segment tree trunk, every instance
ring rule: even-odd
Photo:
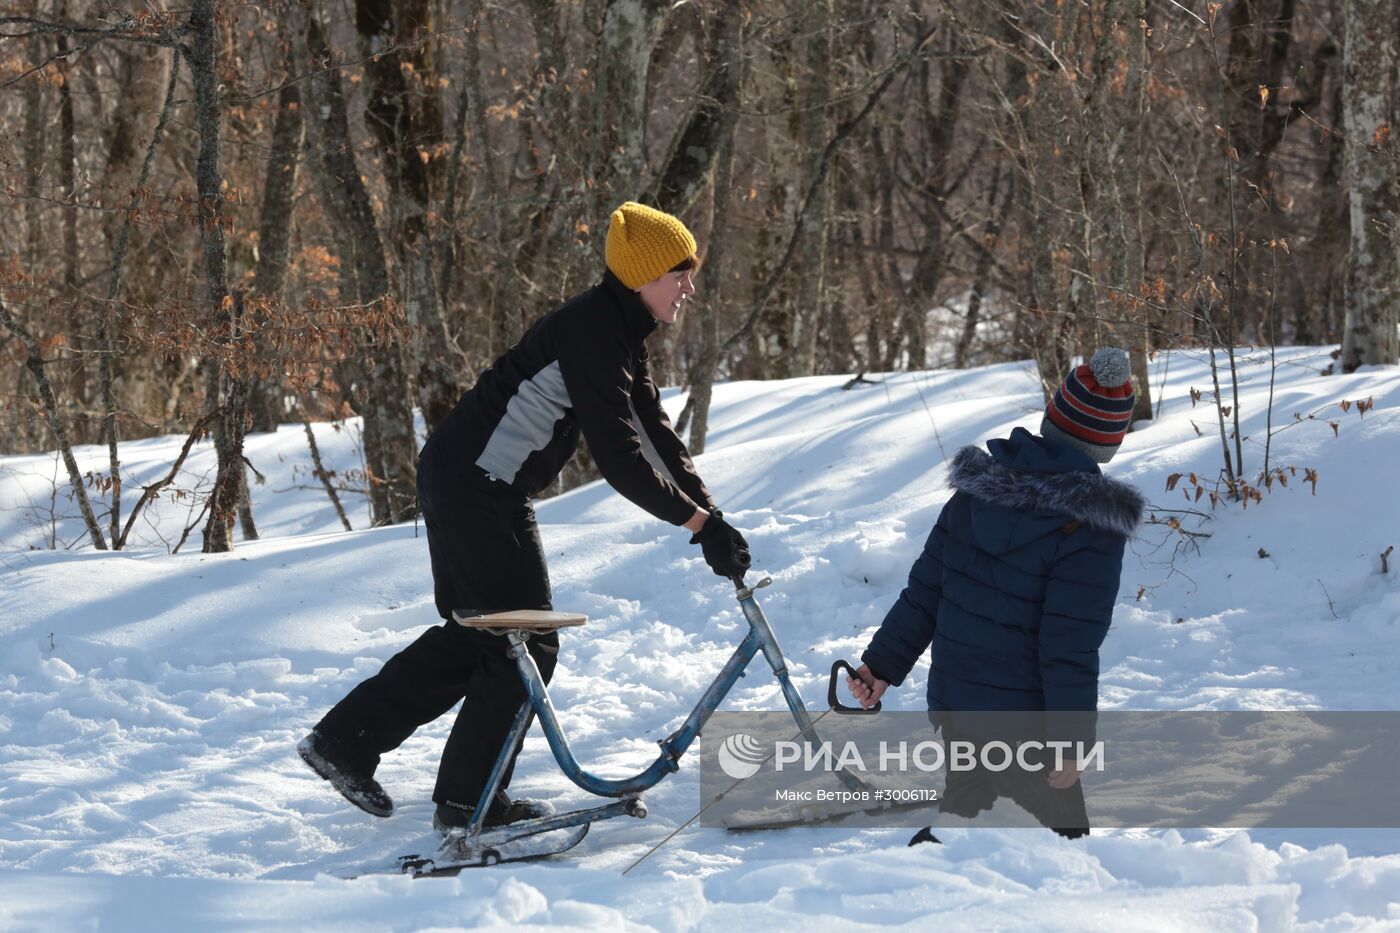
[[[1053,255],[1063,236],[1060,214],[1047,206],[1060,203],[1056,174],[1066,174],[1061,160],[1053,159],[1054,139],[1042,139],[1040,133],[1049,132],[1061,120],[1054,113],[1042,113],[1054,91],[1041,77],[1031,83],[1025,56],[1007,55],[1004,75],[991,70],[987,76],[1001,104],[1000,133],[1020,179],[1016,187],[1022,199],[1024,226],[1034,233],[1023,238],[1018,264],[1026,270],[1022,294],[1013,325],[1013,351],[1031,356],[1043,394],[1048,401],[1064,375],[1068,354],[1063,332],[1064,315],[1056,279]],[[995,29],[999,40],[1020,47],[1023,43],[1022,35],[1005,19]]]
[[[100,366],[100,388],[103,412],[103,432],[108,446],[111,499],[109,516],[111,541],[115,550],[124,537],[121,533],[121,496],[123,485],[120,470],[116,388],[114,382],[118,351],[116,339],[117,319],[112,310],[120,298],[133,225],[152,172],[156,154],[173,108],[178,76],[178,57],[172,54],[163,104],[152,132],[138,176],[131,181],[131,192],[125,209],[118,212],[119,230],[108,230],[110,259],[106,303],[98,309]]]
[[[1345,301],[1345,327],[1340,365],[1345,373],[1364,365],[1397,363],[1397,324],[1400,320],[1400,264],[1394,232],[1400,207],[1395,174],[1394,143],[1388,140],[1396,121],[1396,3],[1392,0],[1347,0],[1344,60],[1346,143],[1345,176],[1350,212],[1350,249],[1347,262]]]
[[[45,114],[40,75],[32,75],[25,81],[23,89],[23,135],[24,181],[26,200],[24,211],[26,230],[26,245],[24,260],[29,269],[40,269],[40,251],[42,247],[41,188],[41,173],[44,163],[46,138],[44,134]],[[44,59],[44,38],[35,33],[28,40],[27,54],[30,61],[37,62]],[[40,13],[38,0],[33,1],[30,12],[37,17]]]
[[[710,284],[701,321],[702,344],[699,364],[691,381],[691,427],[687,446],[692,455],[704,453],[708,430],[708,419],[720,350],[719,309],[724,306],[727,282],[723,275],[733,186],[734,128],[731,124],[728,136],[720,145],[712,188],[712,211],[710,240],[705,268],[706,278]],[[737,43],[734,64],[738,66]]]
[[[1241,237],[1247,242],[1275,236],[1276,223],[1269,218],[1284,193],[1275,191],[1271,164],[1299,98],[1300,84],[1291,88],[1300,69],[1288,62],[1292,46],[1296,0],[1237,0],[1229,5],[1229,43],[1224,78],[1228,107],[1229,142],[1238,156],[1229,163],[1238,195],[1237,222]],[[1258,340],[1271,292],[1275,288],[1267,249],[1243,249],[1235,265],[1235,320],[1241,339]],[[1221,198],[1228,197],[1228,178],[1222,180]],[[1261,100],[1261,88],[1268,92]]]
[[[832,131],[829,104],[832,63],[832,0],[814,0],[804,24],[810,35],[804,52],[807,69],[800,134],[804,161],[802,174],[804,190],[816,183],[807,209],[797,221],[802,226],[800,256],[796,270],[798,277],[792,322],[789,373],[793,376],[809,376],[815,371],[818,333],[826,300],[824,282],[827,252],[828,209],[831,183],[824,164],[823,150]]]
[[[389,297],[389,273],[370,198],[356,162],[340,72],[333,65],[318,21],[302,6],[293,7],[296,55],[300,74],[315,70],[315,78],[305,85],[317,157],[311,160],[325,206],[332,219],[344,275],[354,285],[356,298],[365,307]],[[416,442],[407,369],[400,341],[392,337],[382,341],[366,331],[360,346],[365,384],[358,398],[364,422],[363,431],[372,523],[378,525],[402,522],[416,516]]]
[[[387,229],[397,260],[397,292],[406,311],[419,400],[429,429],[437,425],[454,407],[459,391],[444,350],[450,344],[433,267],[432,239],[428,224],[432,206],[433,159],[443,134],[434,59],[427,38],[433,28],[430,0],[396,0],[391,7],[377,0],[356,0],[356,26],[374,56],[366,67],[369,81],[366,123],[378,143],[391,197]]]
[[[121,86],[129,105],[116,108],[103,182],[103,203],[113,211],[103,228],[109,268],[107,302],[95,308],[99,373],[99,396],[103,414],[100,433],[108,448],[111,495],[109,514],[111,541],[118,541],[120,531],[122,483],[118,450],[120,434],[117,397],[119,325],[111,304],[119,298],[125,255],[131,234],[133,212],[139,209],[143,179],[149,176],[157,126],[162,126],[169,111],[174,65],[171,54],[161,48],[138,46],[127,50],[123,56]],[[151,105],[163,97],[167,105],[158,111]]]
[[[23,84],[23,182],[26,199],[23,212],[26,230],[25,245],[21,261],[25,268],[37,271],[44,267],[43,252],[43,173],[47,141],[44,132],[46,119],[43,86],[40,75],[32,75]],[[7,419],[0,426],[0,441],[5,451],[16,452],[37,448],[42,441],[42,434],[33,418],[24,418],[13,422]],[[44,38],[35,33],[27,41],[27,56],[32,63],[43,60],[45,45]],[[14,372],[15,398],[27,395],[27,377],[21,369]],[[38,0],[34,0],[27,13],[36,17],[41,13]]]
[[[196,166],[196,182],[199,225],[203,247],[207,299],[216,343],[231,343],[241,325],[242,295],[231,294],[228,283],[220,149],[221,118],[215,14],[216,0],[194,0],[190,18],[191,42],[187,55],[195,92],[196,119],[200,142]],[[205,553],[225,552],[233,549],[233,532],[242,481],[247,382],[239,368],[217,358],[209,364],[209,398],[221,411],[213,429],[217,464],[202,546]]]
[[[447,172],[445,201],[439,246],[440,298],[444,307],[450,307],[455,297],[461,259],[463,237],[458,228],[458,209],[463,172],[461,166],[469,132],[474,140],[479,163],[472,177],[477,200],[483,200],[490,206],[484,211],[485,227],[478,238],[493,246],[492,262],[500,266],[500,241],[505,207],[499,185],[499,172],[488,126],[485,98],[482,89],[481,38],[484,16],[481,0],[467,0],[464,15],[464,62],[455,120],[454,141]],[[489,309],[499,306],[499,295],[515,290],[499,288],[492,277],[485,282],[490,296],[481,296],[480,303]],[[493,334],[488,342],[493,360],[505,348]]]
[[[640,197],[645,167],[646,98],[650,63],[659,25],[666,7],[664,0],[607,0],[595,56],[593,181],[595,196],[595,217],[606,218],[616,203]]]
[[[64,200],[71,202],[75,195],[77,166],[75,117],[71,87],[71,67],[66,56],[57,66],[63,79],[59,87],[60,109],[60,153],[58,169],[59,182]],[[77,209],[70,205],[63,212],[64,287],[71,300],[80,278]],[[57,39],[60,52],[67,52],[68,38],[61,36]],[[60,0],[58,14],[60,20],[66,18],[66,3]]]
[[[257,265],[253,288],[256,297],[276,303],[282,300],[291,246],[292,208],[304,138],[304,124],[300,90],[296,84],[289,84],[280,91],[265,176],[264,197],[259,226]],[[280,380],[274,374],[263,370],[253,379],[250,391],[251,430],[255,432],[273,432],[287,414]],[[259,314],[257,321],[260,325],[265,318]]]
[[[1099,30],[1091,101],[1087,115],[1091,125],[1089,130],[1098,145],[1085,148],[1089,158],[1086,169],[1097,174],[1098,207],[1107,241],[1108,307],[1098,315],[1114,322],[1107,330],[1129,351],[1135,392],[1134,420],[1150,420],[1153,412],[1147,360],[1151,337],[1145,321],[1147,311],[1139,296],[1145,273],[1142,219],[1142,167],[1146,42],[1145,31],[1141,26],[1148,14],[1146,0],[1106,0],[1095,25]],[[1122,81],[1116,80],[1122,67]]]
[[[898,306],[893,307],[875,287],[877,280],[898,281],[898,262],[895,254],[894,207],[896,186],[894,156],[887,148],[885,141],[888,130],[882,121],[873,126],[870,135],[870,151],[876,178],[876,202],[879,206],[879,223],[873,239],[878,249],[870,258],[870,273],[861,275],[863,292],[870,308],[866,342],[866,370],[873,372],[893,370],[902,344],[897,330],[892,327],[891,310],[897,320]]]
[[[267,322],[266,301],[276,306],[282,298],[289,258],[292,223],[292,208],[304,135],[300,93],[296,85],[288,84],[280,90],[266,171],[253,292],[257,301],[251,315],[251,326],[258,330]],[[250,418],[249,429],[255,432],[273,432],[284,417],[284,392],[279,377],[264,362],[250,374],[248,404]],[[238,519],[244,540],[257,540],[259,536],[252,508],[248,477],[249,470],[245,467],[241,472]]]
[[[1344,180],[1348,133],[1344,120],[1346,85],[1344,80],[1336,79],[1333,84],[1332,105],[1335,127],[1323,143],[1326,150],[1318,180],[1322,188],[1342,195],[1327,198],[1318,212],[1310,232],[1315,242],[1321,244],[1317,262],[1321,272],[1316,290],[1295,316],[1294,341],[1303,345],[1339,342],[1343,327],[1349,245],[1349,209]]]
[[[666,212],[679,215],[687,213],[711,178],[721,150],[727,143],[738,118],[737,106],[742,68],[736,51],[741,36],[743,8],[739,0],[720,0],[714,5],[709,32],[711,38],[705,53],[706,78],[686,119],[674,137],[664,166],[647,194],[646,202]]]
[[[45,372],[41,348],[37,340],[11,316],[4,304],[0,302],[0,322],[26,345],[26,364],[39,390],[42,407],[68,473],[70,485],[92,542],[96,550],[108,550],[107,545],[90,504],[79,468],[74,457],[66,429],[59,415],[56,397]]]
[[[987,288],[987,281],[992,269],[993,252],[1010,213],[1015,199],[1016,179],[1014,174],[997,169],[994,173],[987,200],[990,219],[983,238],[986,249],[979,253],[974,272],[963,328],[955,347],[953,366],[957,369],[967,368],[980,319],[981,308]]]
[[[917,169],[921,182],[917,190],[921,203],[922,231],[917,244],[919,252],[911,278],[904,290],[904,303],[899,323],[901,335],[908,348],[906,368],[913,371],[926,367],[927,317],[945,273],[950,250],[945,238],[945,200],[948,196],[949,170],[962,104],[963,93],[969,68],[967,63],[948,56],[938,70],[938,100],[936,114],[925,126],[924,147],[925,159]],[[930,98],[933,66],[925,60],[918,67],[920,93],[932,110]],[[955,37],[944,45],[949,54],[961,47]]]

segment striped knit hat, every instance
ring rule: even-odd
[[[1043,437],[1063,442],[1085,452],[1098,463],[1108,463],[1116,453],[1131,422],[1134,402],[1129,355],[1120,348],[1102,348],[1088,362],[1072,371],[1057,391],[1048,406],[1040,428]]]

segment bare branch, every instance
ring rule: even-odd
[[[88,499],[82,477],[72,451],[66,428],[60,419],[55,395],[45,372],[40,345],[30,333],[12,317],[2,301],[0,301],[0,323],[4,325],[24,343],[27,349],[26,364],[38,385],[47,423],[56,440],[69,475],[70,483],[94,546],[98,550],[108,550],[107,545]]]
[[[119,550],[124,548],[133,525],[140,512],[164,489],[173,483],[183,465],[195,442],[204,435],[212,423],[222,414],[217,410],[205,415],[196,423],[189,433],[179,454],[165,477],[155,483],[145,486],[142,495],[128,516],[126,524],[114,548]]]
[[[891,68],[882,82],[871,94],[860,111],[840,125],[822,153],[818,170],[808,188],[794,222],[793,230],[782,258],[759,293],[752,309],[743,323],[723,344],[720,350],[720,357],[728,355],[739,342],[749,335],[765,309],[794,256],[804,228],[804,219],[829,170],[832,158],[840,145],[873,109],[891,85],[901,69]],[[906,66],[924,54],[940,28],[936,25],[923,33],[903,59],[902,65]]]

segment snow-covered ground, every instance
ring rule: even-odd
[[[82,540],[70,502],[52,500],[53,456],[0,457],[0,930],[408,929],[495,925],[676,929],[814,924],[935,924],[948,929],[1321,930],[1400,929],[1400,831],[1102,832],[1072,843],[1045,831],[942,827],[943,845],[906,848],[907,831],[818,828],[739,834],[691,825],[625,878],[620,872],[692,815],[701,804],[693,766],[649,791],[650,818],[602,823],[569,857],[433,881],[333,876],[429,844],[432,782],[451,716],[423,729],[383,763],[379,775],[400,809],[379,821],[353,810],[298,762],[292,746],[327,708],[435,619],[424,536],[413,525],[368,531],[363,497],[346,497],[356,531],[345,533],[313,479],[300,425],[248,439],[249,458],[268,480],[252,492],[263,539],[218,557],[198,554],[198,531],[178,555],[168,553],[189,520],[189,502],[170,496],[136,527],[141,546],[119,554],[31,548]],[[1222,456],[1208,398],[1192,407],[1190,387],[1209,390],[1209,372],[1198,354],[1159,355],[1151,367],[1163,417],[1130,436],[1108,472],[1140,485],[1156,507],[1207,512],[1181,516],[1198,549],[1167,525],[1148,525],[1131,547],[1103,661],[1102,706],[1127,709],[1396,709],[1395,670],[1400,669],[1400,554],[1382,575],[1380,554],[1400,536],[1400,498],[1392,484],[1400,454],[1400,369],[1322,377],[1326,350],[1280,350],[1271,463],[1299,473],[1243,510],[1165,491],[1168,474],[1217,475]],[[843,392],[841,376],[719,386],[701,472],[776,584],[759,595],[811,706],[819,704],[833,658],[855,658],[897,593],[947,493],[943,461],[958,447],[1039,423],[1039,390],[1024,363],[890,376]],[[588,626],[567,633],[551,693],[580,759],[613,776],[640,769],[684,716],[743,631],[731,586],[711,575],[685,538],[597,484],[538,505],[558,607],[587,612]],[[512,791],[570,808],[588,798],[561,776],[537,730],[528,738]],[[1269,368],[1252,355],[1240,373],[1247,476],[1262,470]],[[125,444],[124,465],[141,482],[163,475],[183,438]],[[357,465],[354,426],[317,426],[326,461],[342,471]],[[781,709],[775,685],[753,674],[729,697],[726,709]],[[885,701],[895,709],[921,709],[926,663]],[[190,457],[186,489],[211,472],[214,454],[206,443]],[[105,451],[80,449],[84,469],[104,469]],[[1374,397],[1365,416],[1328,405]]]

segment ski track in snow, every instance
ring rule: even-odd
[[[700,806],[693,766],[648,791],[649,819],[602,822],[568,858],[427,882],[384,875],[347,881],[328,875],[430,847],[431,786],[450,715],[422,729],[384,760],[378,775],[400,807],[392,819],[376,821],[351,808],[299,763],[292,746],[326,709],[436,618],[421,527],[344,531],[309,475],[301,426],[248,438],[248,456],[269,482],[252,490],[262,538],[227,555],[167,554],[188,520],[189,503],[169,497],[136,527],[140,545],[120,554],[26,548],[83,534],[72,516],[49,520],[53,456],[0,457],[0,929],[366,929],[520,925],[676,929],[758,923],[927,924],[963,929],[1140,929],[1400,929],[1400,831],[1103,831],[1071,843],[1040,830],[939,827],[944,846],[904,847],[908,831],[817,828],[745,835],[691,826],[625,878],[619,874]],[[1400,556],[1382,576],[1378,559],[1400,525],[1400,499],[1388,485],[1400,456],[1400,370],[1321,377],[1326,350],[1281,349],[1274,429],[1342,399],[1375,398],[1365,418],[1333,408],[1274,437],[1270,460],[1300,472],[1244,512],[1230,505],[1183,526],[1212,536],[1176,554],[1170,527],[1146,526],[1125,559],[1122,590],[1102,659],[1103,709],[1392,709],[1400,646]],[[877,385],[842,391],[843,376],[716,386],[709,449],[697,466],[775,584],[759,594],[809,705],[820,703],[832,659],[857,656],[895,597],[946,496],[943,460],[958,447],[1039,423],[1039,391],[1026,364],[887,376]],[[746,627],[729,585],[711,575],[685,537],[597,484],[537,504],[558,607],[588,613],[588,626],[567,632],[551,693],[577,755],[592,770],[614,777],[641,769],[687,713]],[[1168,473],[1219,470],[1219,438],[1208,399],[1192,407],[1187,389],[1210,385],[1200,356],[1176,353],[1153,361],[1153,397],[1165,386],[1163,418],[1131,436],[1108,472],[1138,484],[1157,508],[1210,508],[1163,490]],[[511,791],[572,809],[591,800],[560,774],[537,728],[527,740]],[[1253,357],[1241,371],[1247,476],[1260,470],[1269,371]],[[162,476],[182,437],[126,443],[123,462],[140,481]],[[723,708],[781,709],[781,697],[759,661]],[[316,426],[326,460],[342,471],[357,465],[354,427]],[[923,709],[926,661],[885,702],[893,709]],[[208,443],[197,446],[182,482],[190,488],[213,471]],[[105,450],[80,448],[83,468],[105,469]],[[346,500],[357,530],[368,524],[362,501]],[[1316,497],[1302,480],[1303,467],[1319,470]],[[685,398],[665,393],[673,413]]]

